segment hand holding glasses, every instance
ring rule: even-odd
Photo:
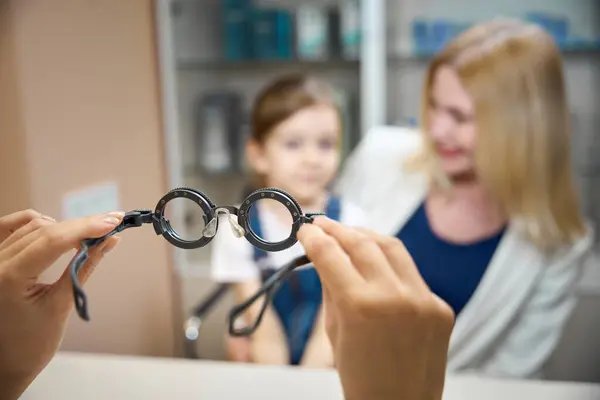
[[[205,193],[189,188],[178,188],[170,191],[159,200],[154,210],[136,210],[126,213],[121,223],[114,230],[100,238],[87,239],[82,242],[80,249],[70,264],[70,271],[74,292],[75,306],[79,317],[89,322],[86,296],[79,283],[78,274],[88,257],[88,252],[90,248],[98,245],[111,236],[128,228],[139,227],[145,224],[152,224],[157,235],[161,235],[173,246],[184,249],[194,249],[206,246],[215,236],[218,230],[220,214],[226,215],[231,229],[236,238],[244,238],[255,247],[268,252],[275,252],[289,248],[297,242],[296,235],[302,224],[311,223],[316,215],[323,215],[319,213],[303,213],[299,204],[291,195],[280,189],[266,188],[254,191],[243,200],[240,207],[215,205]],[[302,256],[285,265],[269,278],[256,293],[247,300],[232,309],[229,316],[229,331],[232,336],[247,336],[253,333],[260,323],[268,304],[285,279],[290,277],[294,269],[311,264],[307,256]],[[285,207],[292,217],[292,224],[289,236],[280,241],[270,242],[259,237],[250,227],[250,215],[257,202],[266,199],[275,200]],[[165,210],[168,203],[177,198],[185,198],[197,204],[203,214],[204,228],[200,237],[193,240],[183,239],[179,233],[173,229],[170,222],[165,216]],[[250,326],[238,330],[234,325],[235,320],[262,296],[264,296],[264,301],[256,321]]]

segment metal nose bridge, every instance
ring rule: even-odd
[[[233,233],[236,238],[240,238],[245,236],[245,229],[238,224],[231,213],[228,209],[223,207],[220,207],[215,210],[216,215],[206,226],[203,230],[203,236],[208,237],[215,237],[217,230],[217,224],[220,213],[226,215]]]

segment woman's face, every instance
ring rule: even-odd
[[[449,67],[443,66],[438,68],[434,76],[429,101],[429,134],[434,148],[439,158],[442,169],[451,179],[472,175],[475,166],[474,157],[476,134],[474,115],[474,105],[469,95],[463,87],[457,74]]]

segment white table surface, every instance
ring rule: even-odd
[[[86,400],[183,399],[215,399],[306,400],[341,400],[342,396],[337,375],[332,371],[309,370],[290,367],[253,366],[222,362],[159,358],[132,357],[62,352],[56,357],[22,396],[26,400],[61,400],[82,399]],[[443,400],[600,400],[600,385],[527,381],[504,381],[465,376],[448,376]]]

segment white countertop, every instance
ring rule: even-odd
[[[332,371],[309,370],[292,367],[277,367],[248,365],[213,361],[118,356],[61,352],[47,367],[21,398],[25,400],[69,400],[73,399],[96,400],[173,399],[242,399],[331,400],[342,399],[339,382],[336,374]],[[527,381],[503,381],[464,376],[448,376],[444,400],[580,400],[600,400],[600,385]]]

